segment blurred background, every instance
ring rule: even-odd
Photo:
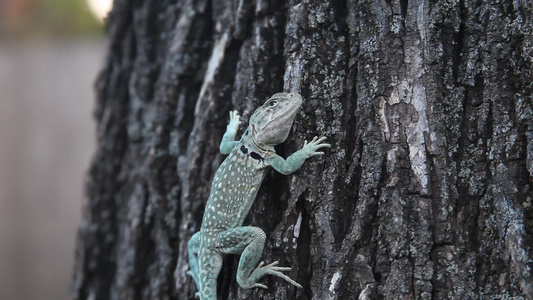
[[[110,0],[6,0],[0,0],[0,300],[20,299],[57,300],[68,299],[73,265],[76,232],[81,216],[81,205],[83,197],[83,178],[95,146],[95,125],[92,119],[92,110],[94,102],[93,82],[103,62],[105,46],[103,31],[103,20],[110,6]]]

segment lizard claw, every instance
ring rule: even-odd
[[[251,287],[253,288],[257,287],[259,288],[268,289],[268,287],[266,285],[258,283],[256,283]]]
[[[262,268],[264,264],[264,260],[263,262],[262,260],[256,268],[257,269]]]

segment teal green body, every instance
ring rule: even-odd
[[[318,149],[330,146],[321,143],[325,138],[315,138],[309,144],[305,143],[304,147],[290,156],[286,160],[275,153],[274,146],[284,141],[287,137],[297,111],[302,103],[301,95],[293,93],[280,93],[274,95],[252,115],[248,129],[240,141],[234,141],[240,122],[237,112],[230,112],[230,122],[220,146],[221,153],[229,155],[221,165],[214,176],[200,231],[193,235],[188,244],[190,274],[196,283],[198,290],[196,296],[201,300],[217,300],[216,281],[222,265],[223,255],[228,254],[241,254],[237,272],[237,282],[242,288],[267,287],[257,282],[264,276],[269,274],[281,277],[297,287],[302,287],[282,272],[291,270],[286,267],[278,267],[276,262],[266,265],[258,264],[263,251],[266,236],[261,228],[242,225],[252,205],[263,180],[270,167],[284,174],[289,174],[299,169],[308,157],[323,154]]]

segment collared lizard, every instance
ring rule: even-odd
[[[276,93],[252,114],[248,128],[239,141],[234,140],[241,121],[237,111],[230,111],[230,120],[220,145],[220,153],[229,155],[223,162],[215,174],[206,206],[200,231],[193,235],[188,244],[188,249],[190,270],[188,274],[192,276],[199,290],[195,296],[202,300],[216,300],[216,285],[224,254],[241,254],[237,272],[237,282],[242,288],[267,287],[257,281],[268,274],[280,277],[298,287],[302,286],[281,272],[290,270],[291,268],[277,266],[277,261],[267,265],[262,262],[258,265],[264,246],[266,235],[261,228],[249,226],[241,226],[249,211],[269,167],[285,175],[292,173],[299,169],[308,157],[324,154],[316,150],[331,146],[323,142],[325,137],[315,138],[310,142],[305,141],[303,148],[289,156],[286,160],[275,153],[274,146],[286,140],[298,110],[302,104],[302,97],[296,93]]]

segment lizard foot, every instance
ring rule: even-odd
[[[238,129],[241,123],[240,117],[238,111],[234,110],[236,111],[230,111],[230,121],[228,125],[228,128],[232,129],[231,130],[236,132]]]
[[[268,274],[280,277],[284,279],[293,285],[299,288],[302,288],[302,286],[283,273],[281,272],[289,271],[292,269],[289,267],[282,267],[276,266],[280,263],[277,261],[274,262],[264,266],[264,262],[261,262],[257,267],[251,274],[247,281],[255,282],[249,286],[248,284],[249,288],[258,287],[266,289],[268,287],[257,282],[260,278]]]
[[[316,136],[309,142],[306,140],[302,149],[307,156],[308,157],[319,155],[323,155],[325,153],[317,150],[323,148],[327,148],[331,147],[331,145],[326,143],[321,143],[326,140],[326,137],[317,138]]]

